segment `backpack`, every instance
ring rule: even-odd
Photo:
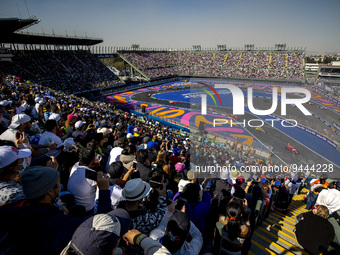
[[[306,208],[308,210],[310,210],[316,202],[318,196],[319,195],[313,192],[310,192],[307,196],[306,201],[306,205],[307,203]]]

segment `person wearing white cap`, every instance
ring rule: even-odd
[[[44,103],[43,99],[38,96],[37,97],[36,96],[34,100],[35,102],[35,106],[34,107],[37,113],[39,113],[39,108],[40,104],[43,104]]]
[[[128,133],[126,137],[126,138],[130,139],[134,137],[135,136],[131,133]]]
[[[332,214],[340,210],[340,191],[339,191],[335,189],[325,189],[321,191],[318,196],[316,202],[317,205],[323,205],[327,207],[329,211],[329,214]]]
[[[39,106],[43,104],[44,102],[44,100],[40,98],[36,98],[35,101],[36,102],[35,107],[36,110],[39,114]]]
[[[11,123],[8,128],[5,132],[1,134],[0,139],[1,140],[11,141],[11,142],[15,143],[16,141],[16,133],[20,133],[27,132],[31,127],[31,118],[27,114],[21,113],[13,116],[12,119]]]
[[[86,137],[87,132],[85,131],[86,127],[86,122],[82,120],[78,120],[75,124],[75,128],[76,130],[72,133],[72,137],[75,138],[79,137],[77,136]]]
[[[139,137],[140,136],[138,132],[138,128],[134,128],[133,131],[134,133],[132,134],[136,137]]]
[[[37,104],[41,99],[39,96],[36,96],[34,100]]]
[[[76,129],[80,129],[85,123],[86,125],[86,122],[81,120],[80,120],[75,123],[75,127]]]
[[[99,128],[97,129],[97,133],[103,133],[104,137],[107,137],[108,135],[108,134],[112,133],[113,130],[110,128],[102,127],[104,128]]]
[[[17,175],[22,169],[26,167],[25,161],[25,157],[29,157],[31,154],[31,150],[27,149],[18,150],[17,148],[10,146],[0,146],[0,206],[3,206],[5,204],[12,203],[24,199],[25,197],[22,191],[22,187],[15,179]]]
[[[58,122],[60,119],[60,114],[56,113],[52,113],[49,117],[49,120],[55,120],[58,124]]]

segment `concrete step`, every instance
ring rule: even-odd
[[[306,205],[302,202],[306,194],[300,194],[293,197],[293,200],[290,205],[286,214],[276,211],[271,211],[268,217],[263,221],[261,225],[256,228],[252,237],[252,244],[251,248],[249,252],[250,255],[257,254],[255,255],[270,254],[288,254],[290,255],[295,254],[304,255],[308,255],[299,244],[296,239],[294,231],[296,222],[296,216],[300,214],[309,211],[305,209]]]

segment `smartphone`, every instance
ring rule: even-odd
[[[136,171],[138,170],[136,169],[137,167],[137,162],[135,161],[133,161],[133,167],[135,170]]]
[[[211,189],[212,184],[213,184],[211,180],[208,180],[207,186],[206,187],[207,189]]]
[[[149,180],[149,183],[152,188],[157,189],[163,190],[163,183],[158,182],[151,180]]]
[[[184,208],[182,207],[186,205],[187,201],[186,199],[180,197],[177,201],[177,203],[175,207],[175,211],[181,211],[181,209]]]
[[[90,179],[94,181],[97,181],[97,172],[93,170],[89,169],[85,169],[85,177],[88,179]]]

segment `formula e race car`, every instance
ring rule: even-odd
[[[289,143],[287,144],[285,144],[285,146],[288,150],[293,151],[291,152],[295,155],[298,155],[300,153]]]
[[[256,127],[255,130],[262,132],[264,134],[266,134],[266,131],[261,127]]]

